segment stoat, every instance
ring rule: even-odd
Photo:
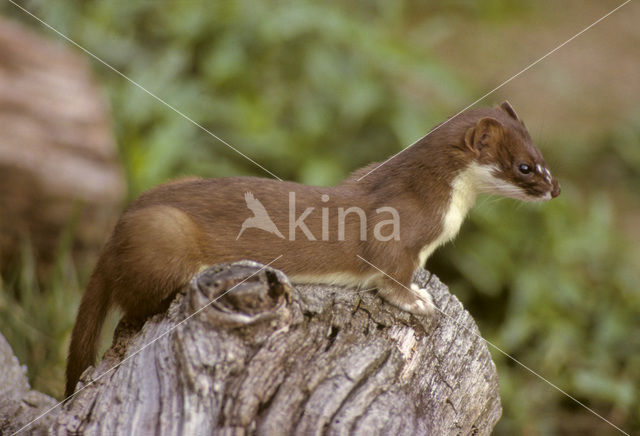
[[[141,195],[123,213],[101,253],[80,305],[71,340],[67,370],[66,396],[72,394],[81,373],[94,361],[98,337],[107,312],[113,305],[119,306],[127,319],[138,322],[165,309],[177,291],[204,266],[246,259],[272,265],[288,274],[293,282],[375,286],[386,302],[417,315],[427,315],[433,308],[429,292],[411,283],[414,270],[423,264],[436,248],[454,238],[479,193],[497,194],[526,201],[543,201],[559,195],[560,189],[524,125],[507,101],[498,107],[468,110],[442,124],[418,142],[382,165],[374,164],[358,170],[336,187],[317,187],[288,182],[249,177],[206,179],[194,178],[165,183]]]

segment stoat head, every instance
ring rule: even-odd
[[[559,184],[548,169],[541,153],[534,144],[525,126],[509,103],[505,101],[498,107],[486,112],[466,132],[464,138],[465,147],[472,153],[472,164],[475,169],[478,192],[501,195],[526,201],[541,201],[548,200],[561,194]]]

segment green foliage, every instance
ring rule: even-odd
[[[41,289],[37,276],[35,262],[28,243],[25,242],[22,257],[22,265],[15,273],[4,280],[0,277],[0,330],[12,347],[21,362],[27,366],[30,383],[37,389],[50,395],[58,396],[64,389],[64,367],[66,360],[67,341],[76,313],[80,289],[74,265],[70,258],[68,247],[62,251],[54,270],[46,282],[46,289]]]
[[[444,108],[463,104],[466,100],[463,84],[422,46],[408,43],[395,8],[373,3],[373,11],[347,11],[339,4],[312,2],[182,2],[88,2],[78,5],[33,1],[33,9],[55,27],[79,41],[91,51],[165,101],[281,177],[313,184],[334,184],[349,171],[377,159],[383,158],[418,138],[442,117]],[[111,70],[96,63],[96,71],[108,86],[116,129],[124,163],[128,168],[132,196],[177,174],[195,173],[204,176],[226,176],[244,174],[269,175]],[[424,37],[424,30],[413,38]]]
[[[26,7],[165,101],[282,178],[313,184],[333,184],[358,166],[388,157],[424,134],[430,127],[487,91],[463,81],[429,49],[441,32],[443,15],[490,25],[515,18],[521,23],[536,12],[529,2],[459,0],[447,3],[399,1],[339,2],[271,2],[125,1],[49,2],[34,0],[25,3]],[[621,230],[618,200],[633,197],[640,178],[640,113],[634,113],[587,144],[572,142],[571,133],[548,140],[544,152],[563,184],[563,196],[542,205],[523,205],[507,200],[483,199],[455,243],[437,253],[429,264],[461,298],[490,341],[626,430],[640,429],[640,380],[639,257]],[[204,176],[267,175],[262,170],[104,65],[91,61],[110,101],[123,164],[127,170],[131,196],[173,176],[192,174]],[[46,283],[38,286],[28,255],[21,271],[0,283],[0,329],[29,370],[32,383],[44,392],[61,393],[66,343],[79,297],[79,284],[67,251],[62,250],[56,271]],[[498,352],[494,353],[501,385],[504,414],[496,433],[554,434],[567,419],[601,422],[556,390]],[[8,15],[34,26],[34,22],[10,5],[0,7]],[[602,192],[605,180],[616,185],[616,192]]]

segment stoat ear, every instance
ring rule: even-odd
[[[485,148],[492,145],[497,145],[501,139],[503,126],[497,119],[490,117],[486,117],[479,120],[474,127],[468,129],[465,135],[465,143],[467,147],[477,155]]]
[[[502,104],[501,102],[500,108],[503,110],[516,121],[520,121],[520,120],[517,114],[513,108],[508,101],[505,100]]]

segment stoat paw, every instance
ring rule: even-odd
[[[411,312],[425,315],[433,313],[436,309],[433,299],[430,293],[425,288],[421,288],[415,284],[411,284],[410,288],[413,294],[418,297],[411,305],[415,309],[407,309]]]
[[[420,299],[415,299],[413,302],[400,305],[400,308],[405,311],[411,313],[415,315],[425,316],[429,315],[433,313],[433,308],[429,304],[424,301]]]

